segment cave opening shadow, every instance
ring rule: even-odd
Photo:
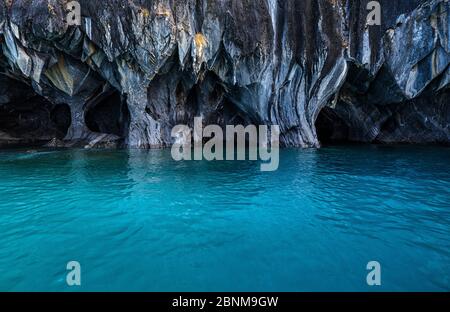
[[[346,122],[330,107],[324,107],[320,112],[316,120],[315,124],[317,136],[319,141],[322,146],[342,144],[346,144],[351,143],[349,139],[350,129]]]
[[[52,123],[56,129],[57,133],[55,137],[59,139],[63,139],[67,134],[69,128],[71,124],[71,110],[68,104],[58,104],[51,110],[50,114],[50,118]]]
[[[38,94],[36,94],[23,100],[18,100],[7,103],[0,106],[0,147],[22,147],[41,146],[53,139],[63,139],[66,135],[71,122],[71,114],[69,106],[65,104],[54,105]],[[34,92],[27,89],[27,92]]]
[[[86,110],[85,116],[85,120],[87,128],[95,133],[112,134],[122,138],[125,137],[128,130],[128,126],[130,121],[130,114],[124,98],[117,90],[110,95],[106,97]]]

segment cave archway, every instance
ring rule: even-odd
[[[124,137],[128,128],[128,125],[130,121],[130,114],[126,102],[118,91],[114,91],[112,94],[106,97],[91,107],[86,110],[85,117],[86,126],[92,131],[98,133],[113,134],[120,137]]]
[[[345,122],[333,109],[329,107],[324,107],[320,112],[316,120],[315,124],[317,136],[319,141],[322,145],[326,145],[344,143],[349,141],[349,126]]]
[[[56,105],[56,106],[43,97],[35,93],[34,90],[27,85],[16,81],[7,81],[8,85],[22,91],[18,92],[14,88],[4,89],[6,102],[0,103],[0,146],[5,147],[18,147],[39,146],[47,144],[52,139],[61,139],[65,136],[70,125],[70,120],[71,116],[70,109],[67,105]]]

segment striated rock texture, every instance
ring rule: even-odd
[[[318,147],[320,142],[347,141],[391,143],[450,143],[450,107],[449,103],[450,67],[450,2],[446,0],[381,0],[381,26],[367,26],[367,0],[80,0],[82,18],[80,26],[67,26],[66,0],[0,0],[0,146],[40,144],[49,146],[124,147],[148,148],[169,146],[172,142],[170,131],[176,124],[192,124],[195,116],[202,116],[206,124],[278,124],[281,129],[281,143],[285,146]]]

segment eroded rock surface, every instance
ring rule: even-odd
[[[284,146],[314,147],[327,140],[346,140],[366,142],[450,143],[449,85],[450,81],[449,2],[445,0],[381,0],[382,26],[367,26],[367,0],[97,0],[80,0],[82,18],[80,26],[67,26],[66,0],[0,0],[0,121],[0,142],[44,143],[50,146],[120,146],[144,148],[169,146],[173,141],[169,133],[175,124],[192,124],[195,116],[202,116],[206,124],[278,124],[281,129],[281,141]]]

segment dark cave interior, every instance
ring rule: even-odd
[[[121,137],[125,136],[129,123],[130,117],[126,102],[118,91],[114,91],[114,92],[97,103],[88,109],[85,114],[85,121],[88,128],[92,131],[98,133],[113,134]]]
[[[9,78],[7,90],[0,90],[0,146],[5,147],[42,145],[54,138],[63,139],[67,132],[70,125],[71,115],[69,106],[65,104],[55,105],[51,103],[43,97],[35,93],[29,85]],[[5,77],[0,78],[5,80]]]
[[[317,134],[319,142],[323,145],[327,145],[334,144],[344,143],[348,142],[349,134],[350,130],[348,125],[338,115],[333,109],[329,107],[325,107],[320,112],[315,124]]]

